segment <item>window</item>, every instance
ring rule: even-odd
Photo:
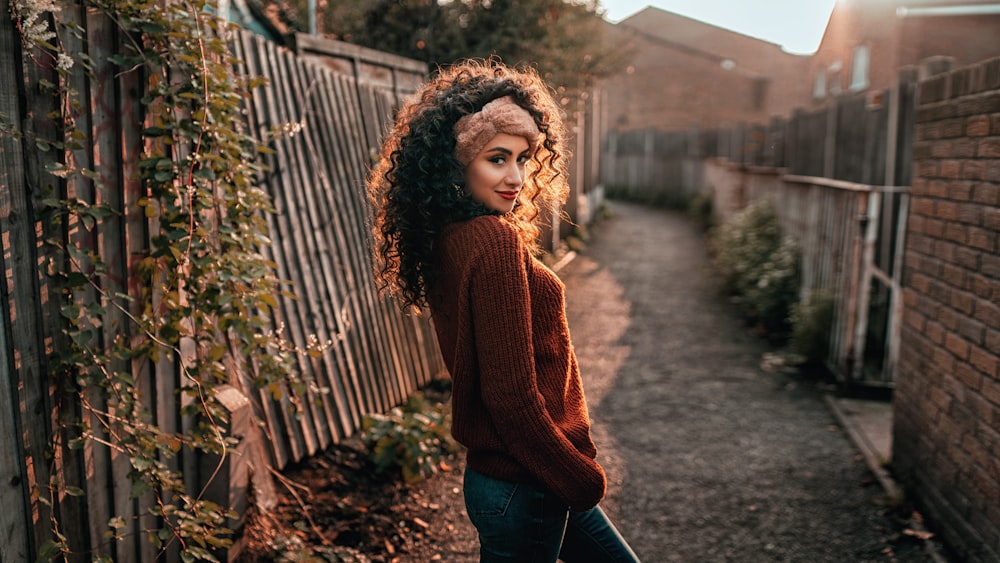
[[[818,100],[826,97],[826,78],[825,69],[822,68],[817,70],[814,81],[813,97]]]
[[[830,64],[828,68],[828,90],[830,95],[837,96],[841,94],[842,82],[841,76],[842,64],[839,60]]]
[[[868,75],[869,71],[869,65],[870,51],[867,45],[855,47],[853,59],[851,81],[849,89],[852,91],[858,91],[866,89],[869,85]]]

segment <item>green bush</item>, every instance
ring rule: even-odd
[[[835,300],[831,292],[822,290],[815,290],[805,299],[794,306],[791,315],[792,332],[790,346],[792,352],[802,357],[803,361],[810,364],[822,364],[827,358],[830,342],[830,335],[833,319]]]
[[[447,403],[431,404],[421,392],[415,392],[403,406],[393,408],[386,414],[367,414],[362,421],[362,440],[374,461],[378,474],[397,469],[407,483],[419,482],[438,471],[442,458],[458,450],[457,443],[450,437],[450,410]]]
[[[718,227],[713,233],[711,245],[715,266],[724,290],[733,296],[748,320],[758,325],[772,338],[783,339],[789,334],[791,309],[797,303],[801,279],[800,268],[801,252],[797,243],[793,238],[783,235],[773,206],[768,201],[755,201],[730,221]]]

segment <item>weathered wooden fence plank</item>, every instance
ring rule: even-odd
[[[401,315],[391,303],[375,294],[369,254],[368,212],[363,186],[377,141],[397,100],[395,91],[359,83],[350,76],[277,52],[273,47],[255,39],[253,47],[241,40],[244,58],[259,74],[284,76],[290,86],[273,83],[254,101],[269,109],[265,112],[253,112],[257,129],[294,122],[302,130],[276,143],[277,153],[270,160],[274,169],[265,182],[273,189],[278,215],[276,240],[286,241],[280,248],[282,275],[293,281],[300,299],[294,303],[283,303],[282,314],[297,344],[311,334],[334,341],[334,347],[302,369],[340,374],[335,383],[331,378],[330,395],[320,397],[323,409],[314,409],[300,427],[304,439],[339,440],[342,433],[357,427],[363,413],[385,410],[442,371],[439,360],[429,360],[437,351],[423,327],[427,320],[415,322]],[[303,322],[302,313],[313,315]],[[292,451],[291,460],[302,456]]]
[[[349,254],[355,277],[359,308],[362,318],[377,319],[381,320],[368,335],[365,345],[373,361],[370,374],[388,382],[385,386],[372,386],[377,392],[373,399],[375,408],[382,410],[398,402],[399,393],[395,382],[390,376],[390,361],[385,348],[387,328],[372,281],[367,250],[366,217],[363,194],[367,170],[367,163],[371,162],[371,150],[378,145],[378,130],[383,122],[375,117],[377,110],[371,100],[370,88],[355,80],[353,84],[346,77],[338,76],[335,81],[335,87],[343,96],[340,110],[345,136],[342,140],[346,155],[347,171],[346,182],[340,186],[344,205],[343,209],[354,226],[348,234],[352,250]]]
[[[332,337],[335,341],[340,377],[335,380],[339,383],[332,391],[339,398],[338,406],[341,410],[341,419],[346,428],[358,427],[365,410],[355,351],[351,344],[355,336],[347,314],[352,296],[347,277],[349,266],[345,258],[349,252],[347,235],[344,224],[345,219],[339,208],[336,185],[345,181],[342,154],[334,141],[331,129],[336,126],[331,118],[338,100],[333,99],[329,73],[319,73],[317,89],[312,99],[316,105],[311,116],[318,134],[314,150],[323,155],[323,183],[318,195],[327,218],[324,228],[324,235],[327,242],[326,249],[331,261],[327,282],[330,304],[329,321],[333,323]]]
[[[302,134],[298,137],[299,151],[304,165],[303,169],[304,179],[301,194],[309,216],[309,228],[314,239],[310,261],[319,268],[312,269],[315,277],[316,295],[312,298],[320,310],[317,321],[322,322],[320,340],[331,341],[340,331],[336,323],[337,313],[334,307],[334,302],[340,300],[335,281],[337,277],[331,261],[334,254],[327,233],[331,215],[322,201],[322,193],[330,187],[324,157],[317,149],[319,132],[315,118],[315,99],[321,86],[319,77],[303,68],[301,62],[289,54],[284,58],[287,65],[284,75],[294,78],[298,83],[296,105],[301,113],[300,122],[303,127]],[[339,370],[335,363],[331,363],[324,368],[331,375]],[[338,440],[343,436],[339,433],[331,439]],[[315,67],[310,68],[316,71],[322,70]],[[325,359],[332,359],[329,354]]]
[[[293,180],[291,176],[293,169],[288,148],[289,140],[285,134],[272,145],[276,152],[270,163],[272,169],[264,182],[273,188],[271,192],[276,212],[274,217],[276,229],[272,233],[278,266],[278,276],[293,283],[292,291],[299,294],[301,286],[299,262],[295,259],[298,253],[293,222],[297,211],[297,206],[289,191]],[[292,414],[292,406],[288,398],[289,390],[283,389],[277,408],[282,417],[282,426],[287,435],[274,438],[288,444],[290,457],[287,461],[301,459],[306,455],[307,449],[301,426]],[[279,98],[282,86],[279,79],[278,83],[262,87],[260,125],[265,131],[290,121]],[[283,303],[281,323],[288,332],[284,335],[294,346],[305,347],[306,338],[300,320],[305,317],[305,305],[300,299],[287,300]],[[270,44],[257,40],[256,45],[261,74],[275,80],[273,70],[277,63],[278,54]],[[298,367],[304,374],[309,372],[309,363],[307,357],[297,356]]]
[[[26,190],[23,156],[25,149],[17,119],[23,114],[18,88],[0,88],[0,128],[10,129],[0,135],[0,271],[4,275],[0,284],[0,303],[4,304],[0,312],[0,421],[0,451],[5,452],[0,458],[0,534],[0,561],[32,561],[35,542],[27,487],[28,480],[22,411],[18,388],[20,381],[18,366],[19,354],[14,348],[15,340],[13,332],[16,320],[7,304],[12,303],[13,257],[9,231],[11,214],[18,211],[13,207],[12,194]],[[12,77],[21,76],[20,51],[8,10],[2,10],[0,17],[0,76]]]
[[[321,130],[316,118],[317,112],[316,102],[321,86],[320,77],[304,71],[301,67],[301,62],[292,57],[287,57],[289,65],[288,72],[298,83],[296,105],[301,113],[300,122],[303,128],[300,139],[305,180],[301,192],[308,215],[310,229],[315,242],[311,249],[310,261],[314,264],[313,273],[315,286],[314,304],[319,310],[316,314],[317,341],[322,342],[333,342],[341,332],[337,319],[335,303],[339,301],[339,292],[336,286],[337,275],[332,264],[336,252],[331,246],[327,231],[332,219],[332,214],[323,200],[322,194],[329,189],[329,177],[325,160],[319,150]],[[344,405],[337,395],[316,395],[315,400],[322,400],[329,436],[323,447],[339,440],[346,435],[345,420],[339,418]],[[321,385],[332,388],[333,375],[343,372],[343,360],[334,357],[335,348],[327,351],[322,355],[323,369],[315,374]],[[331,403],[330,398],[338,399]]]
[[[318,183],[313,185],[317,200],[324,210],[325,218],[324,224],[318,226],[324,245],[323,252],[327,253],[330,260],[329,275],[325,280],[329,309],[327,322],[332,323],[331,337],[335,338],[336,348],[340,355],[341,377],[349,380],[349,384],[340,383],[338,391],[343,401],[350,409],[343,421],[359,425],[361,413],[368,412],[364,398],[365,390],[360,382],[360,373],[365,371],[364,353],[359,344],[361,330],[349,314],[349,303],[353,298],[349,278],[351,269],[344,263],[349,249],[346,245],[347,235],[344,213],[330,202],[329,195],[334,189],[339,179],[331,160],[336,161],[339,157],[328,150],[329,127],[324,98],[328,93],[323,72],[314,77],[315,90],[310,95],[310,103],[314,104],[314,126],[317,130],[311,131],[313,147],[311,157],[317,161]]]
[[[31,529],[20,531],[32,540],[34,549],[55,541],[51,524],[53,509],[38,499],[51,497],[50,485],[52,474],[47,452],[54,415],[51,383],[48,377],[49,361],[45,344],[44,314],[39,264],[40,246],[36,236],[36,197],[45,192],[58,194],[52,187],[58,183],[44,170],[47,164],[54,162],[54,150],[40,150],[43,146],[47,149],[62,137],[56,122],[23,118],[27,115],[45,115],[59,107],[51,96],[26,96],[20,113],[8,116],[12,122],[18,123],[25,142],[20,146],[22,153],[10,157],[23,159],[23,176],[9,176],[9,192],[5,207],[0,213],[0,232],[4,236],[5,280],[8,300],[5,304],[10,321],[13,368],[17,381],[12,402],[18,405],[18,411],[22,419],[20,437],[24,462],[23,484],[30,500]],[[40,79],[54,80],[54,70],[40,52],[29,53],[34,59],[26,59],[18,43],[11,45],[13,55],[22,59],[15,69],[21,79],[10,82],[10,86],[23,95],[39,84]],[[42,64],[33,64],[31,60],[41,60]]]
[[[263,427],[269,439],[270,453],[277,467],[282,467],[291,461],[293,457],[289,442],[285,439],[288,412],[271,400],[270,390],[262,389],[251,397],[258,415],[268,423]],[[265,86],[250,90],[246,111],[249,128],[268,150],[274,150],[274,144],[267,139],[270,122],[266,115],[267,92]],[[262,40],[250,34],[237,33],[234,38],[238,56],[243,61],[242,70],[249,77],[264,77],[262,59],[258,49],[263,49]],[[276,240],[278,236],[278,215],[264,212],[264,216],[273,244],[262,249],[263,254],[272,262],[280,279],[288,280],[283,250]],[[281,308],[270,311],[274,330],[284,326],[284,319],[280,313],[294,308],[295,302],[283,293],[277,298]],[[277,153],[269,153],[261,157],[263,164],[273,170],[277,165]],[[253,389],[252,376],[244,374],[244,388]],[[272,173],[268,172],[260,175],[257,180],[262,183],[266,182]],[[271,197],[276,210],[279,204],[276,196]]]
[[[342,214],[350,228],[344,229],[350,249],[344,257],[348,267],[344,275],[350,292],[348,300],[351,324],[356,329],[351,332],[355,346],[355,356],[364,360],[361,376],[366,413],[383,410],[387,400],[387,392],[379,390],[375,380],[383,373],[376,364],[377,356],[371,348],[372,334],[362,334],[357,323],[366,318],[371,300],[370,287],[358,277],[366,273],[362,264],[367,260],[359,260],[359,254],[363,254],[360,237],[355,226],[359,224],[354,200],[361,188],[350,188],[363,185],[364,177],[362,170],[364,160],[368,155],[358,153],[359,147],[366,147],[357,98],[357,86],[347,76],[333,76],[331,84],[338,100],[335,109],[335,130],[341,149],[341,157],[345,163],[343,181],[336,185],[339,201],[338,212]]]
[[[291,182],[285,185],[291,230],[295,233],[295,247],[299,249],[295,257],[299,266],[296,292],[305,308],[305,314],[300,320],[305,338],[297,344],[304,349],[308,346],[309,340],[325,332],[321,327],[324,317],[322,310],[326,300],[321,297],[318,287],[322,282],[317,276],[322,272],[315,267],[320,240],[317,236],[317,221],[312,193],[315,188],[312,160],[303,143],[310,133],[306,130],[304,96],[307,92],[308,84],[304,83],[296,71],[296,64],[291,53],[284,51],[275,53],[273,75],[283,78],[272,83],[282,88],[277,97],[285,105],[282,111],[286,120],[301,129],[296,134],[288,136],[284,146],[289,152],[289,162],[290,176],[285,177]],[[327,440],[322,440],[316,435],[325,429],[317,427],[320,421],[310,405],[304,405],[304,416],[300,417],[308,455],[314,454]],[[324,371],[317,358],[307,356],[312,374]]]
[[[350,345],[359,336],[353,333],[358,330],[345,315],[351,295],[346,277],[347,269],[344,258],[349,252],[342,211],[331,203],[330,196],[339,180],[335,167],[337,157],[330,147],[328,114],[330,110],[326,82],[328,73],[327,69],[304,64],[298,60],[299,71],[310,80],[310,88],[307,102],[310,109],[307,129],[309,145],[309,157],[316,167],[311,193],[316,208],[321,212],[316,227],[321,246],[317,250],[324,267],[323,277],[325,308],[324,316],[329,329],[328,337],[334,344],[332,352],[337,352],[333,366],[339,377],[330,379],[338,382],[336,386],[331,386],[336,403],[334,407],[343,431],[337,436],[338,440],[352,433],[352,428],[358,428],[363,411],[358,384],[358,351]]]

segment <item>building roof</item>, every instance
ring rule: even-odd
[[[628,30],[657,45],[687,54],[723,63],[740,74],[749,75],[770,76],[773,72],[774,64],[779,61],[800,61],[808,57],[785,52],[778,44],[749,36],[695,19],[654,7],[647,7],[617,24],[620,28]]]

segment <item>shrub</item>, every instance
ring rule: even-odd
[[[800,283],[800,250],[794,238],[783,235],[773,206],[768,201],[755,201],[735,217],[715,230],[711,242],[711,249],[715,259],[714,263],[724,291],[732,295],[749,321],[757,324],[772,338],[782,339],[788,336],[790,311],[797,301]]]
[[[374,462],[378,473],[394,470],[399,470],[407,483],[419,482],[438,471],[442,458],[458,450],[457,443],[450,437],[450,410],[447,403],[431,404],[421,392],[415,392],[403,406],[393,408],[386,414],[367,414],[362,422],[362,439]]]
[[[805,299],[796,304],[792,310],[791,316],[792,332],[790,346],[792,352],[801,356],[804,363],[815,364],[822,364],[827,358],[830,342],[830,331],[832,326],[835,301],[833,296],[829,291],[815,290]]]

